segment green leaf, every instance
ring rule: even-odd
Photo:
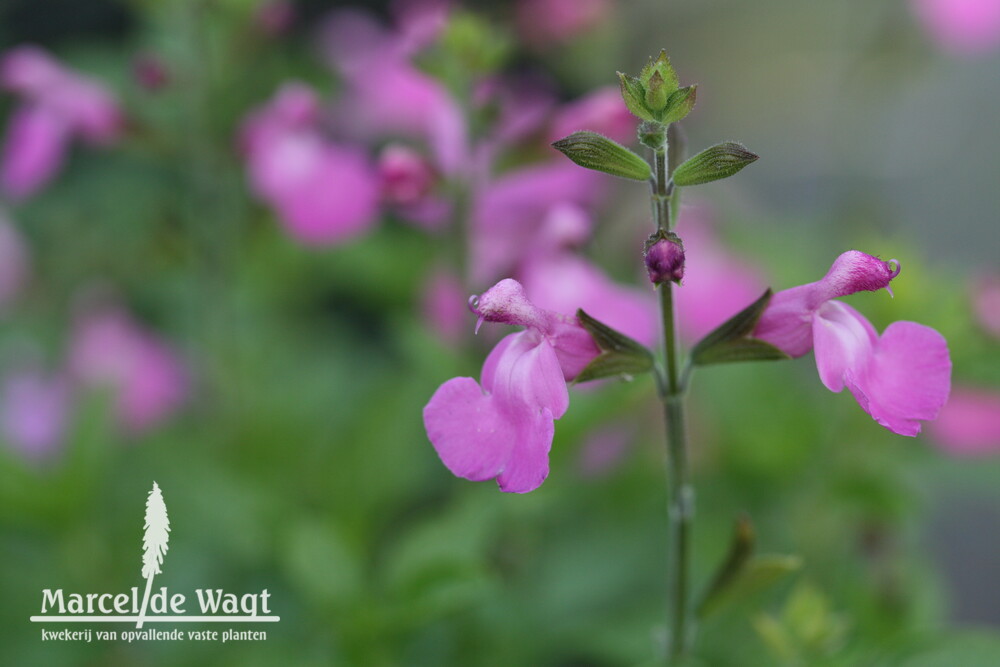
[[[705,365],[746,361],[758,361],[781,360],[789,359],[788,355],[779,349],[764,341],[750,338],[745,338],[725,342],[705,351],[693,362],[697,365]]]
[[[697,612],[700,617],[708,610],[713,608],[716,598],[724,596],[727,588],[735,582],[743,572],[752,555],[754,548],[754,532],[749,517],[741,516],[736,523],[733,537],[727,557],[720,565],[697,607]]]
[[[575,378],[575,382],[581,382],[613,376],[632,375],[647,372],[653,367],[653,355],[647,348],[633,339],[611,328],[588,315],[582,309],[577,311],[577,317],[581,324],[590,334],[601,351],[599,355],[586,366]]]
[[[767,306],[773,293],[768,288],[761,297],[711,332],[692,348],[691,357],[693,365],[705,365],[730,362],[743,361],[788,359],[788,355],[770,344],[760,340],[749,337]]]
[[[602,135],[588,131],[579,131],[551,144],[579,166],[616,176],[641,181],[650,179],[651,173],[649,165],[645,160],[625,147]]]
[[[637,78],[625,74],[621,72],[617,72],[620,82],[620,88],[622,97],[627,107],[632,114],[637,117],[644,120],[655,120],[653,114],[648,111],[645,106],[645,91],[641,83]]]
[[[666,103],[662,122],[667,123],[674,123],[679,121],[686,117],[693,109],[696,103],[696,97],[697,85],[692,85],[678,90],[671,94]]]
[[[759,156],[751,152],[742,145],[735,142],[723,142],[705,150],[681,164],[673,174],[673,183],[678,186],[687,186],[707,183],[729,177],[737,173],[749,164],[757,160]]]
[[[703,617],[710,614],[727,603],[738,601],[772,586],[783,578],[799,570],[803,564],[801,558],[793,555],[768,554],[750,557],[736,575],[709,598],[705,598],[698,610],[699,615]]]

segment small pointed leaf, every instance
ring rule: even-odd
[[[625,147],[602,135],[588,131],[579,131],[551,144],[575,163],[583,167],[623,178],[638,180],[648,180],[651,175],[650,167],[645,160]]]
[[[691,356],[693,365],[705,365],[728,362],[741,361],[787,359],[787,355],[777,348],[763,341],[749,337],[767,306],[773,293],[768,288],[761,297],[711,332],[692,348]]]
[[[618,72],[617,74],[620,80],[620,88],[622,97],[629,111],[635,116],[643,120],[654,120],[653,115],[645,108],[645,91],[641,83],[637,78]]]
[[[749,164],[757,160],[759,156],[751,152],[742,145],[735,142],[723,142],[705,150],[686,161],[677,168],[673,175],[674,184],[678,186],[687,186],[707,183],[732,176]]]
[[[581,324],[591,335],[600,350],[601,354],[593,360],[575,378],[576,383],[613,376],[634,375],[649,371],[653,365],[653,355],[645,346],[593,318],[581,309],[577,311],[577,317]]]
[[[705,609],[710,609],[714,603],[714,599],[725,594],[726,589],[737,580],[750,560],[753,553],[755,537],[752,524],[748,516],[744,515],[737,520],[729,551],[725,559],[720,565],[697,607],[697,612],[700,616]]]
[[[678,90],[671,94],[666,104],[664,115],[662,122],[667,123],[674,123],[680,121],[689,114],[696,104],[696,99],[697,85],[692,85]]]
[[[802,565],[802,560],[799,556],[789,555],[768,554],[751,557],[736,577],[709,599],[705,598],[697,611],[702,618],[721,608],[725,603],[735,602],[766,589],[787,576],[799,570]]]

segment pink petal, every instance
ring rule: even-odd
[[[455,475],[474,481],[482,481],[494,478],[502,471],[509,458],[519,433],[517,424],[499,410],[493,396],[484,393],[472,377],[457,377],[442,384],[430,399],[423,412],[424,423],[429,438],[445,466]]]
[[[773,295],[765,311],[756,325],[753,336],[773,345],[792,357],[798,357],[807,353],[813,346],[813,312],[809,307],[812,285],[803,285],[779,292]]]
[[[941,48],[956,55],[971,56],[989,52],[1000,46],[1000,0],[911,0],[913,11],[923,24],[925,29]]]
[[[574,318],[567,318],[567,322],[558,322],[552,326],[551,332],[547,337],[554,349],[564,376],[567,382],[571,381],[595,358],[599,355],[600,351],[590,334]]]
[[[807,353],[812,344],[810,327],[815,313],[824,303],[836,297],[849,295],[859,291],[876,291],[883,288],[888,289],[890,281],[899,273],[899,267],[875,257],[852,249],[838,256],[824,278],[819,281],[781,291],[774,295],[756,327],[754,335],[759,338],[774,345],[792,357],[797,357]]]
[[[0,186],[7,195],[14,198],[25,198],[35,193],[51,180],[65,160],[70,134],[70,127],[63,117],[49,108],[36,105],[27,105],[15,110],[9,121],[0,170]]]
[[[527,298],[524,288],[518,281],[509,278],[500,281],[488,290],[470,301],[470,309],[484,321],[531,327],[537,329],[547,329],[551,316]]]
[[[852,392],[865,410],[879,423],[897,434],[913,436],[920,432],[921,426],[918,420],[933,420],[947,400],[950,389],[951,363],[945,339],[934,329],[912,322],[903,321],[891,324],[879,339],[869,364],[854,376],[847,379]]]
[[[931,422],[929,426],[936,443],[948,453],[959,456],[971,456],[996,453],[1000,452],[1000,393],[964,387],[954,390],[936,420]]]
[[[843,389],[845,375],[854,372],[868,364],[878,339],[876,330],[859,312],[846,304],[836,301],[829,301],[819,309],[812,328],[815,351],[815,356],[820,378],[824,385],[833,392],[839,392]]]
[[[545,341],[539,331],[529,330],[506,337],[507,342],[492,371],[492,379],[484,374],[484,388],[494,394],[497,400],[513,409],[523,407],[536,413],[547,408],[554,419],[560,418],[568,408],[569,400],[568,391],[558,359],[551,345]]]
[[[456,275],[445,269],[437,269],[431,275],[424,285],[422,300],[422,313],[424,319],[445,342],[457,343],[467,331],[467,327],[471,322],[471,317],[467,307],[467,295],[463,285]]]
[[[473,204],[472,257],[471,263],[472,279],[475,284],[487,284],[510,272],[523,259],[526,249],[533,247],[550,213],[556,205],[571,204],[586,207],[598,202],[604,190],[604,182],[596,173],[580,168],[568,161],[563,161],[520,169],[502,176],[482,188]]]
[[[0,393],[0,429],[8,442],[27,458],[37,460],[52,456],[62,443],[71,407],[71,390],[66,378],[59,375],[48,375],[35,368],[18,371],[5,378]]]
[[[353,150],[326,144],[316,156],[304,155],[305,163],[298,165],[284,164],[295,171],[283,175],[282,189],[270,196],[281,221],[292,236],[305,244],[324,245],[343,241],[363,233],[374,223],[378,214],[378,192],[377,177],[364,156]]]
[[[554,435],[553,414],[546,408],[539,413],[526,413],[519,418],[519,425],[520,436],[516,441],[508,463],[497,478],[500,489],[505,492],[514,493],[527,493],[539,487],[548,476],[549,468],[548,456]]]

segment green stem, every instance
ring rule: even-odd
[[[666,422],[667,478],[669,496],[668,619],[670,631],[669,652],[670,661],[674,662],[686,654],[689,642],[689,566],[690,538],[694,495],[689,479],[683,406],[684,390],[687,383],[682,381],[677,349],[678,340],[673,299],[673,283],[668,281],[659,286],[665,365],[665,381],[658,384]],[[653,207],[658,228],[668,232],[671,218],[669,176],[667,166],[667,146],[654,152]]]

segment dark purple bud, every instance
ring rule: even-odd
[[[158,91],[170,82],[170,75],[165,64],[158,56],[147,53],[136,55],[132,62],[133,77],[142,88],[150,92]]]
[[[683,244],[676,234],[660,230],[654,234],[646,241],[644,253],[645,264],[647,268],[651,282],[657,285],[669,281],[678,283],[683,279],[685,256]]]

